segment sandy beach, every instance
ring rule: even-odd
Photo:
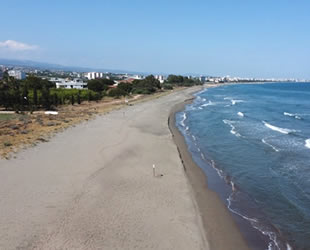
[[[50,141],[22,151],[10,160],[0,160],[0,249],[219,249],[247,249],[246,245],[227,210],[215,193],[207,189],[206,179],[201,170],[193,163],[184,143],[184,139],[174,126],[174,112],[182,108],[182,102],[191,97],[191,93],[200,89],[197,87],[173,93],[169,95],[116,110],[90,121],[82,123],[56,135]],[[153,174],[153,163],[156,167],[155,178]],[[168,116],[172,135],[168,126]]]

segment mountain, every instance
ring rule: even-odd
[[[29,60],[25,60],[7,59],[0,58],[0,65],[11,66],[15,66],[33,68],[43,69],[52,70],[59,70],[70,71],[83,72],[96,71],[103,72],[120,73],[139,74],[143,75],[147,73],[124,70],[103,69],[87,67],[71,66],[67,66],[56,64],[42,62],[38,62]]]

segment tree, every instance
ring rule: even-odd
[[[109,88],[107,87],[110,86],[114,84],[114,81],[109,79],[94,79],[89,81],[88,82],[88,89],[92,90],[96,92],[100,92],[105,91]]]
[[[77,103],[80,104],[81,104],[81,96],[80,89],[77,94]]]
[[[42,104],[44,108],[48,110],[49,108],[50,110],[51,104],[50,91],[48,87],[47,89],[46,87],[42,89]]]
[[[33,91],[33,102],[36,107],[38,104],[38,99],[37,88],[34,88]]]
[[[29,94],[28,89],[26,85],[24,85],[22,91],[22,103],[23,107],[27,106],[29,105],[28,94]]]
[[[75,101],[73,93],[71,96],[71,104],[74,105]]]
[[[88,94],[88,101],[92,101],[92,97],[93,99],[91,91],[89,91]]]
[[[130,93],[132,90],[132,84],[128,83],[121,82],[123,83],[119,83],[117,87],[117,89],[119,89],[123,91],[128,94],[130,94]]]
[[[124,91],[124,90],[116,88],[112,89],[109,91],[109,96],[114,97],[126,96],[127,94],[128,93]]]
[[[150,94],[156,92],[156,90],[161,88],[160,83],[153,75],[151,75],[142,80],[137,80],[133,81],[133,89],[132,91],[137,94]]]
[[[53,95],[53,105],[58,106],[59,102],[59,99],[57,94],[55,92]]]
[[[25,83],[29,89],[31,89],[38,88],[36,89],[40,90],[44,88],[54,88],[56,87],[55,83],[53,83],[45,79],[40,78],[33,75],[30,75],[26,78]]]

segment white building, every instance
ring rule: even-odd
[[[154,77],[158,80],[159,80],[160,83],[163,83],[164,81],[165,80],[163,75],[157,75]]]
[[[85,74],[85,77],[90,80],[98,78],[103,78],[103,73],[101,72],[89,72]]]
[[[83,89],[87,88],[87,83],[83,82],[79,80],[78,79],[70,80],[61,79],[61,81],[56,82],[56,88],[74,89]]]
[[[15,78],[16,79],[22,80],[26,78],[26,74],[24,72],[16,70],[10,70],[9,72],[8,70],[8,75]]]

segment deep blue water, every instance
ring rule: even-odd
[[[176,123],[184,136],[194,160],[204,171],[208,177],[208,187],[218,192],[220,196],[232,213],[237,223],[253,249],[310,249],[310,83],[274,83],[258,85],[233,85],[211,88],[196,94],[196,98],[192,104],[186,106],[185,110],[176,114]]]

